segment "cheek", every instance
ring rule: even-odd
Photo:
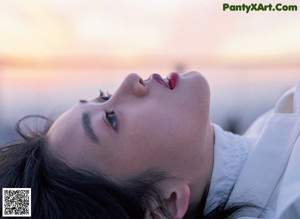
[[[121,144],[119,150],[112,155],[107,162],[111,164],[106,170],[111,175],[115,178],[120,179],[125,179],[135,175],[143,172],[149,169],[156,169],[161,166],[158,159],[160,154],[159,151],[143,142],[137,144],[135,140],[133,140],[129,142],[126,141]]]
[[[169,171],[168,166],[175,166],[171,163],[180,161],[182,164],[181,157],[187,150],[185,147],[185,138],[181,138],[178,134],[176,138],[166,136],[166,131],[162,132],[161,128],[149,129],[149,126],[139,126],[139,129],[128,131],[126,135],[122,135],[121,140],[115,144],[115,149],[104,159],[102,161],[106,160],[106,164],[109,163],[108,167],[105,168],[105,172],[110,174],[116,178],[126,178],[149,169],[156,169],[165,171]],[[167,129],[168,132],[173,132],[169,129]]]
[[[162,154],[162,149],[166,143],[163,140],[163,136],[159,135],[160,133],[155,129],[149,129],[150,126],[145,126],[139,125],[135,128],[127,129],[127,132],[121,135],[120,139],[121,139],[118,143],[118,149],[110,160],[114,160],[114,168],[117,174],[125,176],[134,175],[139,172],[142,172],[148,169],[156,169],[162,166],[161,160]]]
[[[198,112],[192,113],[190,109],[185,111],[184,107],[179,108],[175,108],[171,105],[164,105],[159,108],[152,107],[148,107],[145,109],[141,109],[141,113],[137,113],[129,118],[130,124],[125,130],[125,138],[129,138],[134,145],[146,145],[143,147],[157,149],[158,151],[162,147],[172,147],[172,145],[184,144],[196,137],[201,127],[196,114]]]
[[[138,108],[138,110],[132,110],[126,114],[126,121],[123,122],[123,126],[119,134],[118,141],[116,144],[118,148],[112,156],[113,156],[114,169],[120,174],[131,174],[151,168],[160,168],[162,167],[171,160],[175,161],[180,155],[188,152],[197,141],[199,129],[197,120],[194,116],[184,112],[182,108],[172,109],[172,106],[168,105],[162,105],[158,108],[152,105],[146,107]]]

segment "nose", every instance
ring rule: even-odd
[[[125,78],[118,89],[115,94],[119,95],[122,94],[132,94],[138,97],[142,97],[146,95],[148,91],[142,79],[139,75],[135,73],[131,73]]]

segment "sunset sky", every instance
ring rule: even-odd
[[[294,12],[251,12],[247,14],[243,12],[222,11],[222,2],[215,0],[208,1],[202,0],[134,0],[130,1],[102,0],[10,0],[0,2],[0,60],[4,65],[33,67],[37,66],[45,68],[54,66],[97,67],[112,67],[158,65],[163,61],[168,64],[174,61],[190,62],[192,64],[200,62],[204,65],[214,66],[220,64],[252,64],[299,63],[300,51],[300,30],[299,26],[300,18],[300,11]],[[293,0],[282,3],[299,4],[299,1]],[[242,1],[231,1],[231,3],[242,4]]]

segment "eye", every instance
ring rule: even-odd
[[[102,100],[100,101],[105,101],[109,100],[112,95],[108,93],[106,95],[100,90],[99,89],[100,95],[99,93],[98,99]]]
[[[116,115],[114,111],[109,111],[111,112],[105,112],[105,121],[107,121],[112,128],[115,129],[117,128],[117,120]]]
[[[81,103],[87,103],[89,101],[81,99],[78,101]]]

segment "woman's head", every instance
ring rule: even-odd
[[[95,98],[89,101],[81,101],[66,112],[54,122],[50,129],[43,137],[47,143],[43,145],[43,154],[52,161],[51,170],[60,169],[64,175],[68,178],[66,169],[77,172],[92,173],[103,176],[103,180],[108,179],[112,183],[126,185],[132,184],[127,182],[138,182],[142,185],[154,185],[147,191],[163,191],[155,198],[163,201],[151,202],[151,209],[143,204],[143,208],[146,212],[146,217],[151,218],[152,213],[158,212],[162,209],[166,209],[175,218],[182,218],[190,203],[199,203],[208,186],[212,170],[213,154],[213,132],[209,120],[209,87],[204,77],[195,71],[184,75],[170,75],[178,78],[175,85],[173,80],[170,88],[156,75],[152,75],[148,80],[142,80],[137,74],[131,74],[127,76],[118,89],[110,98],[104,97]],[[138,199],[142,200],[143,195],[147,195],[137,189],[132,191],[138,192]],[[63,165],[67,168],[59,168]],[[113,191],[115,195],[120,195]]]
[[[150,169],[162,171],[192,184],[195,177],[201,177],[201,183],[208,183],[210,171],[211,158],[212,142],[212,131],[209,119],[209,88],[207,82],[203,76],[195,71],[179,76],[174,89],[170,89],[162,84],[160,79],[153,75],[147,80],[143,80],[136,74],[131,74],[126,77],[117,90],[109,99],[96,98],[86,102],[82,101],[78,103],[60,117],[53,125],[47,135],[49,142],[47,149],[54,156],[59,157],[70,165],[98,171],[113,179],[123,180]]]
[[[133,175],[144,168],[162,168],[166,164],[167,171],[171,171],[181,162],[180,166],[187,162],[185,155],[190,158],[205,138],[208,123],[209,99],[209,91],[206,81],[200,74],[193,72],[184,76],[180,76],[175,89],[171,90],[161,85],[152,77],[144,81],[137,74],[131,74],[126,77],[114,95],[107,101],[99,97],[86,102],[80,102],[67,111],[55,122],[47,135],[49,142],[48,151],[61,157],[72,165],[85,165],[94,168],[114,178],[121,178]],[[166,161],[170,163],[171,167],[167,167]],[[115,129],[112,122],[116,125]]]

